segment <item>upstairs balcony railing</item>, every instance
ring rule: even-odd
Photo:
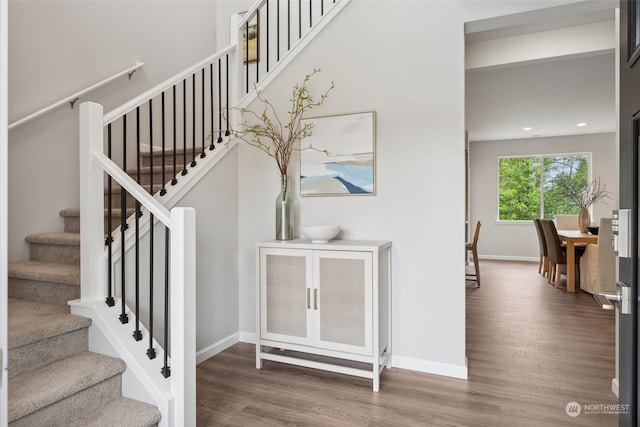
[[[239,91],[241,95],[249,94],[255,85],[259,84],[277,67],[282,67],[286,62],[290,53],[306,41],[313,30],[318,30],[325,16],[337,13],[349,0],[261,0],[248,11],[242,15],[239,22],[234,27],[236,32],[231,36],[236,38],[241,54],[237,56],[239,70],[242,70],[242,80],[238,82],[240,86]]]

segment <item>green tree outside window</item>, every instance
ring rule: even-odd
[[[557,214],[577,214],[581,209],[563,195],[563,183],[586,184],[588,180],[589,156],[582,154],[573,155],[549,156],[505,157],[499,159],[499,220],[508,221],[520,220],[524,221],[542,217],[551,219]]]

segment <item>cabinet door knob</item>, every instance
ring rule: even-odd
[[[310,297],[310,288],[307,288],[307,309],[310,309],[311,308]]]
[[[316,287],[314,290],[314,309],[317,310],[318,310],[318,290]]]

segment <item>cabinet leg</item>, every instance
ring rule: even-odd
[[[260,355],[261,351],[261,347],[258,343],[258,345],[256,345],[256,369],[262,369],[263,365],[263,360],[262,360]]]

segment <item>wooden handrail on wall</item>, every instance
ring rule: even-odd
[[[105,85],[122,76],[127,75],[130,79],[134,73],[144,65],[144,63],[138,63],[133,66],[114,74],[107,78],[82,90],[64,98],[63,99],[37,111],[27,116],[12,123],[7,128],[11,130],[21,125],[45,114],[61,106],[61,105],[69,103],[72,109],[73,108],[77,100],[82,96],[96,89]]]

